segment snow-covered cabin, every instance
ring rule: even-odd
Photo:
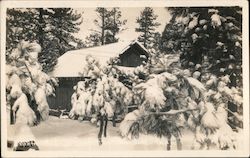
[[[59,108],[60,109],[70,109],[71,107],[70,102],[71,96],[73,93],[73,86],[79,81],[89,76],[81,76],[81,74],[85,65],[85,60],[86,56],[90,55],[99,60],[101,66],[105,66],[110,59],[115,57],[119,58],[120,62],[118,63],[118,67],[123,70],[132,70],[136,67],[141,65],[143,62],[147,62],[149,55],[148,51],[137,41],[128,42],[119,42],[95,47],[85,48],[77,50],[69,51],[64,54],[58,58],[58,62],[53,71],[48,74],[54,77],[57,77],[59,81],[59,85],[56,89],[56,97],[48,97],[48,101],[50,108],[55,109]]]

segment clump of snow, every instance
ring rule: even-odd
[[[16,98],[22,93],[21,86],[21,81],[18,75],[17,74],[13,74],[8,81],[7,85],[8,85],[7,87],[11,88],[11,90],[10,94],[12,98]]]
[[[206,24],[207,22],[207,20],[203,19],[201,20],[199,20],[199,24],[202,25]]]
[[[28,103],[28,100],[25,94],[23,93],[22,93],[15,102],[12,108],[13,111],[16,112],[16,123],[23,124],[27,124],[32,126],[34,125],[36,120],[36,116],[34,112],[30,107]]]
[[[193,36],[191,36],[194,44],[197,40],[198,36],[195,32],[194,34],[191,35]]]
[[[119,131],[122,137],[125,137],[129,139],[132,139],[132,136],[130,132],[129,131],[133,123],[140,117],[141,113],[139,110],[135,110],[131,112],[126,115],[124,119],[121,123],[119,127]]]
[[[201,72],[197,71],[195,71],[192,76],[193,78],[197,79],[201,76]]]
[[[147,82],[139,84],[134,87],[136,89],[142,89],[143,91],[144,102],[142,103],[143,107],[153,109],[162,109],[165,104],[166,100],[166,98],[164,95],[163,88],[165,88],[165,81],[175,81],[177,80],[176,76],[173,75],[166,72],[165,73],[157,75],[152,75],[153,78],[149,79]]]
[[[217,14],[219,13],[214,13],[211,17],[211,24],[214,28],[217,27],[221,26],[222,22],[221,23],[220,15]]]
[[[218,79],[215,75],[211,75],[209,80],[206,82],[206,86],[207,88],[211,88],[212,86],[216,86],[218,81]]]
[[[240,47],[241,47],[241,45],[237,40],[235,43],[235,46]]]
[[[186,77],[190,77],[191,75],[191,74],[190,70],[186,69],[182,71],[181,70],[181,74]]]
[[[186,17],[181,16],[177,18],[176,21],[178,23],[184,23],[182,24],[187,25],[188,24],[190,19],[188,19],[190,18],[186,16]]]
[[[34,95],[34,97],[38,106],[38,108],[37,108],[40,113],[43,120],[47,120],[49,115],[49,104],[48,106],[45,90],[46,92],[45,87],[45,86],[41,87],[38,87]]]
[[[87,55],[85,59],[86,61],[83,72],[83,74],[81,75],[90,77],[95,78],[99,77],[102,73],[101,66],[98,60],[91,56],[92,55]]]
[[[162,75],[167,78],[165,79],[168,81],[174,82],[177,81],[177,77],[173,74],[166,72],[160,74]]]
[[[193,18],[189,23],[188,28],[191,29],[192,29],[197,26],[198,22],[198,17],[194,16]]]
[[[158,86],[147,86],[149,87],[144,87],[146,88],[145,93],[145,101],[146,99],[145,103],[149,105],[151,109],[154,109],[156,105],[159,106],[160,110],[165,104],[166,99],[165,96],[163,94],[163,90]]]
[[[216,44],[216,45],[221,47],[221,46],[225,45],[221,42],[219,40]]]
[[[208,9],[208,13],[217,13],[220,12],[216,9]]]
[[[201,92],[204,93],[206,89],[202,83],[196,79],[192,77],[186,77],[186,78],[190,85],[191,85],[196,89]]]
[[[219,125],[216,118],[215,113],[214,115],[215,109],[212,103],[207,102],[206,104],[205,102],[205,111],[206,111],[204,115],[203,115],[201,119],[201,123],[204,127],[211,128],[213,130],[219,127]]]

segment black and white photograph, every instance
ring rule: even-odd
[[[129,157],[141,156],[146,157],[207,156],[226,157],[249,156],[249,42],[248,5],[247,1],[204,1],[200,2],[196,0],[122,1],[69,1],[65,0],[49,1],[24,1],[1,1],[1,157],[8,157],[97,157],[110,156]]]

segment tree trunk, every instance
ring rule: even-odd
[[[99,121],[100,119],[100,126],[98,135],[99,145],[102,145],[102,139],[103,129],[104,125],[102,124],[104,124],[104,120],[103,116],[100,115],[99,117],[100,117]]]
[[[106,113],[104,116],[104,137],[107,137],[107,129],[108,119],[108,115]]]
[[[105,21],[105,17],[104,8],[102,8],[102,26],[101,30],[102,28],[101,39],[101,45],[104,45],[104,39],[105,25],[104,27],[105,23],[104,25]]]
[[[14,124],[15,122],[14,113],[12,109],[14,103],[14,99],[11,99],[10,104],[10,124]]]
[[[44,32],[42,26],[44,23],[43,16],[44,12],[43,8],[39,8],[38,10],[39,12],[39,16],[38,23],[39,21],[38,28],[38,34],[39,32],[38,37],[39,43],[42,49],[43,49],[44,45],[43,47],[43,40]]]
[[[114,113],[114,116],[112,118],[113,127],[116,127],[116,120],[117,116],[116,115],[118,114]]]
[[[146,11],[145,18],[145,26],[144,35],[144,39],[143,44],[145,48],[147,48],[146,39],[147,41],[147,36],[148,28],[147,24],[148,16]]]
[[[116,27],[116,10],[114,7],[113,20],[113,42],[115,42],[115,41],[116,29],[115,31]]]
[[[171,135],[170,133],[167,137],[167,149],[168,151],[171,150]]]

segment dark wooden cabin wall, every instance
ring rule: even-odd
[[[148,55],[139,45],[135,44],[134,45],[129,48],[129,49],[119,56],[120,60],[120,63],[117,65],[121,66],[132,67],[136,67],[142,65],[143,61],[147,61],[148,57]],[[141,58],[140,55],[144,55],[146,56],[146,60],[145,58]]]
[[[58,78],[59,82],[59,86],[55,88],[57,89],[55,91],[56,97],[51,96],[47,97],[47,100],[50,108],[53,109],[66,109],[69,111],[71,108],[71,97],[74,91],[73,88],[77,83],[79,81],[81,81],[85,79],[86,78],[78,77],[64,77],[60,78],[60,77]]]
[[[135,53],[130,53],[125,56],[127,57],[123,57],[121,60],[121,64],[124,66],[130,67],[134,67],[138,66],[142,64],[142,62],[139,55]]]

